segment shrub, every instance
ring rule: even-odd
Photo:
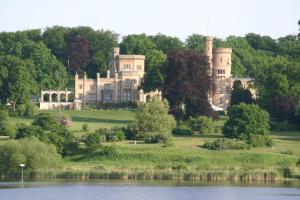
[[[243,103],[237,105],[231,106],[228,111],[229,120],[225,122],[223,129],[223,135],[226,137],[242,139],[247,140],[251,145],[256,146],[262,144],[270,144],[272,140],[269,140],[269,132],[270,128],[269,123],[269,116],[267,112],[261,109],[256,105],[247,105]],[[261,141],[261,140],[265,139],[265,142]],[[258,141],[254,141],[257,139]]]
[[[294,131],[298,129],[297,125],[289,122],[285,120],[280,122],[274,121],[271,122],[271,127],[273,130],[280,131]]]
[[[0,135],[3,135],[8,136],[12,139],[16,138],[15,137],[16,129],[15,131],[15,126],[9,123],[9,117],[8,112],[4,110],[0,110]]]
[[[268,136],[270,135],[250,135],[249,139],[247,140],[247,144],[248,143],[254,147],[271,146],[275,145],[273,144],[273,140]]]
[[[285,178],[292,178],[294,174],[294,170],[289,167],[285,166],[281,168],[280,167],[279,172],[281,172],[282,176]]]
[[[123,128],[119,128],[115,127],[115,128],[110,129],[112,130],[107,130],[106,133],[106,141],[112,142],[121,141],[125,139],[125,135],[122,129]]]
[[[213,120],[211,118],[204,116],[199,116],[195,118],[190,117],[188,121],[189,127],[194,131],[196,131],[200,133],[201,134],[206,134],[213,133],[214,131],[214,127]]]
[[[104,146],[102,150],[101,151],[101,155],[109,157],[112,157],[116,155],[117,154],[117,150],[115,146]]]
[[[175,135],[187,135],[185,136],[189,135],[192,135],[192,131],[190,127],[189,128],[186,124],[182,123],[178,123],[180,124],[174,129],[173,128],[172,134]]]
[[[299,158],[296,164],[296,165],[300,167],[300,158]]]
[[[34,174],[37,170],[50,169],[56,168],[60,166],[61,157],[56,151],[55,146],[47,144],[42,143],[36,138],[26,138],[26,139],[10,141],[2,146],[0,148],[0,174],[5,176],[6,175],[18,175],[21,173],[20,166],[19,168],[20,163],[25,163],[25,173],[29,173]]]
[[[23,137],[34,136],[38,138],[40,140],[44,142],[54,144],[56,147],[58,152],[62,154],[63,155],[67,155],[67,153],[70,152],[69,146],[70,148],[70,143],[74,143],[78,141],[76,141],[74,136],[65,126],[60,124],[56,117],[53,116],[49,114],[39,114],[33,122],[32,127],[24,125],[19,127],[18,126],[17,134],[17,138],[19,139]],[[75,144],[72,144],[72,148],[75,147]]]
[[[125,138],[125,139],[130,140],[138,139],[136,137],[135,131],[131,124],[126,127],[123,127],[122,130],[124,134]]]
[[[83,124],[82,126],[82,130],[86,132],[89,130],[88,124]]]
[[[95,150],[99,148],[101,144],[101,138],[98,132],[90,132],[92,133],[88,133],[85,138],[84,142],[88,151],[90,151],[90,152]]]
[[[18,105],[17,110],[17,114],[20,116],[33,116],[35,113],[36,109],[37,109],[35,105],[31,103],[28,103],[24,104]]]
[[[206,141],[203,146],[205,148],[212,150],[222,150],[235,149],[240,150],[249,149],[250,147],[250,146],[244,143],[240,143],[232,141],[232,140],[221,139],[217,139],[211,142],[208,142]]]

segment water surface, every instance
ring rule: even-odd
[[[61,181],[40,182],[27,182],[23,183],[17,182],[0,182],[0,200],[103,200],[189,200],[270,200],[300,200],[300,182],[289,182],[263,183],[259,182],[253,183],[210,182],[176,182],[154,181],[95,181],[83,182]]]

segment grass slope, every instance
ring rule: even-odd
[[[144,144],[142,141],[135,145],[133,141],[125,141],[113,143],[104,143],[103,146],[114,146],[118,151],[112,155],[103,155],[102,149],[98,151],[88,154],[80,154],[64,158],[64,162],[62,171],[57,173],[64,177],[85,176],[103,178],[135,178],[140,174],[140,178],[153,178],[157,177],[171,179],[175,177],[197,177],[196,180],[200,177],[214,177],[218,176],[227,179],[232,172],[238,177],[242,177],[251,175],[253,180],[256,178],[262,180],[267,176],[278,176],[279,170],[286,166],[291,167],[299,177],[300,173],[296,163],[300,156],[300,132],[272,132],[272,137],[275,143],[274,147],[255,148],[250,150],[237,150],[213,151],[202,148],[203,142],[212,140],[222,137],[220,129],[226,119],[222,118],[215,124],[219,133],[211,135],[198,135],[179,137],[180,136],[173,137],[173,146],[168,148],[164,148],[159,144]],[[84,134],[81,130],[83,124],[87,123],[91,130],[101,127],[125,126],[134,119],[134,111],[123,111],[107,110],[103,111],[91,110],[85,111],[59,111],[65,115],[69,115],[73,121],[72,126],[68,128],[76,133],[77,136]],[[15,117],[10,120],[15,123],[23,123],[30,124],[33,118],[26,118]],[[6,142],[0,140],[0,145]]]

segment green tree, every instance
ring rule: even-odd
[[[68,66],[67,46],[66,39],[67,36],[70,30],[70,28],[59,26],[55,26],[51,27],[47,27],[45,31],[42,36],[44,42],[47,46],[57,58],[58,60],[66,66]]]
[[[202,35],[196,34],[194,34],[190,36],[189,35],[185,43],[188,48],[196,51],[199,53],[203,53],[204,51],[204,47],[205,37]]]
[[[269,123],[269,114],[265,111],[261,109],[256,105],[252,104],[246,104],[242,103],[237,105],[231,106],[228,111],[229,120],[225,122],[223,129],[223,134],[225,137],[242,139],[246,140],[251,144],[255,144],[259,141],[260,145],[269,143],[269,132],[270,128]],[[258,146],[257,144],[253,146]]]
[[[145,55],[146,59],[145,60],[145,76],[142,82],[142,88],[146,90],[144,92],[153,91],[156,89],[161,89],[164,81],[164,65],[166,61],[166,56],[162,51],[157,48],[156,44],[152,41],[150,37],[149,37],[144,34],[138,35],[129,35],[123,38],[123,41],[120,43],[121,53],[130,54],[138,54]]]
[[[59,62],[55,56],[51,54],[51,50],[47,48],[44,43],[34,43],[30,41],[23,44],[22,59],[27,59],[28,58],[32,60],[35,66],[35,73],[34,77],[39,86],[39,90],[44,89],[52,89],[63,88],[66,84],[68,80],[67,72],[64,66]]]
[[[54,116],[53,116],[48,113],[43,113],[38,115],[32,124],[34,126],[28,127],[23,125],[17,129],[17,138],[20,138],[34,136],[38,138],[40,140],[47,143],[53,144],[56,146],[57,150],[60,154],[65,155],[71,154],[77,151],[78,146],[78,142],[76,140],[75,136],[64,126],[60,124],[58,119]]]
[[[15,127],[11,124],[9,122],[9,117],[8,113],[4,110],[0,110],[0,135],[10,136],[11,139],[15,138],[15,134],[16,132]]]
[[[172,51],[174,50],[183,48],[183,44],[180,40],[180,39],[176,37],[172,37],[162,34],[158,33],[160,34],[158,34],[154,36],[150,36],[151,39],[155,44],[159,50],[163,51],[163,53],[167,54]]]
[[[155,98],[151,98],[149,102],[145,103],[140,103],[137,108],[136,117],[133,123],[132,122],[132,126],[134,130],[136,138],[144,139],[147,135],[148,134],[162,135],[167,136],[171,136],[172,129],[176,127],[176,122],[172,115],[168,114],[169,110],[169,106],[167,100],[161,100],[157,97],[153,97]]]
[[[38,171],[45,170],[50,170],[60,167],[61,157],[56,151],[55,147],[52,145],[45,144],[41,142],[35,138],[27,138],[17,141],[13,140],[8,142],[0,147],[0,173],[2,176],[11,175],[20,175],[21,172],[19,167],[20,163],[24,163],[26,167],[25,173],[35,175]]]
[[[33,68],[32,62],[28,60],[25,61],[17,57],[8,55],[9,56],[4,56],[0,57],[0,68],[1,66],[0,73],[1,84],[0,91],[1,94],[0,99],[3,104],[7,103],[11,103],[14,111],[15,111],[18,104],[23,104],[28,102],[30,95],[36,91],[36,84],[32,77],[31,69]]]
[[[248,88],[244,88],[240,80],[236,80],[238,81],[234,81],[233,85],[233,89],[231,95],[231,106],[234,105],[241,103],[251,104],[254,103],[254,99],[253,98],[251,92]]]

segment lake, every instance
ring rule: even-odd
[[[146,181],[118,181],[106,180],[96,181],[78,182],[62,180],[54,181],[22,182],[0,182],[0,200],[199,200],[274,200],[300,200],[300,182],[286,182],[264,183],[260,182],[252,183],[212,182],[190,182]]]

